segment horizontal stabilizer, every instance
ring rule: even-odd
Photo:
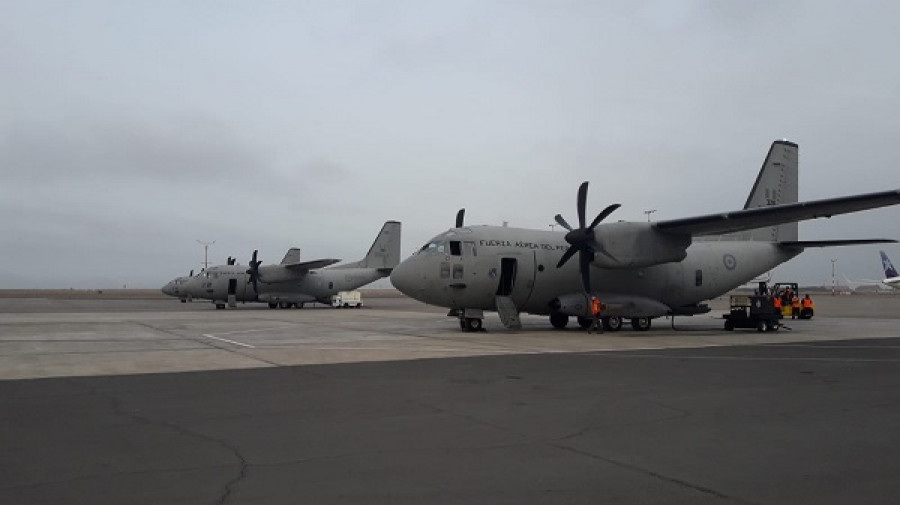
[[[861,245],[880,243],[896,243],[898,240],[888,239],[847,239],[845,240],[830,240],[808,241],[786,241],[777,243],[779,246],[787,248],[805,248],[828,247],[842,246]]]

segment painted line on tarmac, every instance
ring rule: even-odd
[[[288,328],[292,325],[282,325],[284,326],[253,329],[245,330],[239,330],[228,332],[224,332],[220,335],[228,335],[246,333],[262,332],[265,331],[281,329]]]
[[[249,348],[255,348],[255,346],[248,344],[227,339],[219,337],[214,336],[209,334],[204,334],[201,336],[208,338],[232,344]]]

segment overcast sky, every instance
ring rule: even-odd
[[[772,139],[786,138],[800,145],[800,200],[900,188],[900,3],[816,1],[741,2],[463,1],[120,2],[0,0],[0,288],[67,288],[156,287],[201,265],[204,249],[196,240],[217,241],[208,249],[212,263],[234,254],[244,265],[255,248],[264,262],[278,262],[289,247],[301,247],[304,258],[331,257],[353,260],[363,256],[385,219],[403,221],[403,257],[434,235],[452,226],[456,210],[466,207],[468,224],[495,224],[548,229],[556,212],[575,220],[575,194],[580,181],[590,180],[589,215],[615,201],[623,204],[615,219],[644,220],[644,210],[655,209],[654,220],[741,209]],[[840,276],[880,278],[879,248],[900,262],[900,244],[811,250],[776,270],[777,279],[830,284],[833,257]],[[800,239],[900,237],[900,206],[800,224]]]

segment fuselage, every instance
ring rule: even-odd
[[[555,298],[582,292],[577,261],[570,261],[560,268],[556,266],[568,246],[561,232],[486,226],[453,228],[435,237],[417,252],[394,269],[391,279],[395,287],[409,296],[429,304],[456,309],[495,310],[497,296],[510,296],[519,311],[537,314],[550,314]],[[591,268],[591,285],[601,298],[627,295],[655,300],[676,311],[719,296],[799,254],[799,249],[787,250],[770,241],[695,241],[689,246],[685,260],[638,268]]]
[[[205,299],[223,303],[229,301],[231,295],[236,302],[274,302],[303,303],[314,302],[329,303],[330,297],[340,291],[352,290],[386,276],[388,274],[373,268],[344,268],[338,267],[313,270],[295,280],[274,283],[258,282],[256,291],[247,272],[247,266],[233,265],[222,265],[209,268],[180,285],[180,292],[193,298]]]

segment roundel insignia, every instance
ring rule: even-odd
[[[730,254],[725,254],[723,257],[723,263],[727,270],[734,270],[737,262],[735,257]]]

